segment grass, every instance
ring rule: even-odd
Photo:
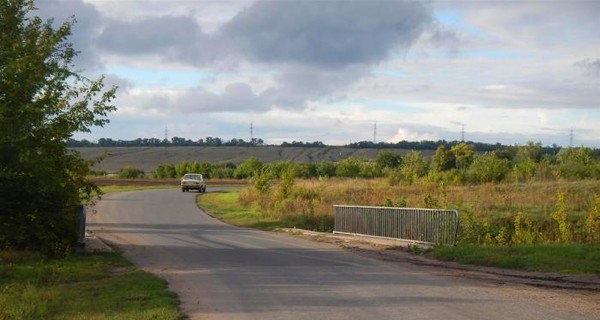
[[[426,255],[440,260],[453,261],[461,263],[538,272],[551,272],[571,274],[600,274],[600,250],[597,246],[578,244],[538,244],[534,245],[492,246],[469,245],[453,247],[436,247]]]
[[[138,191],[143,190],[164,189],[172,189],[179,188],[179,186],[165,185],[118,185],[120,186],[114,185],[108,185],[106,186],[101,186],[101,190],[102,190],[104,194],[109,193],[117,192]]]
[[[134,267],[118,253],[77,253],[63,259],[49,260],[37,254],[29,252],[4,251],[0,253],[0,319],[182,319],[183,315],[178,309],[178,298],[168,291],[166,282]]]
[[[273,230],[277,228],[287,227],[288,225],[280,220],[273,217],[265,217],[259,212],[253,208],[242,206],[238,201],[239,195],[239,191],[220,191],[203,194],[197,198],[198,205],[212,216],[226,223],[238,226],[253,228],[264,230]]]
[[[218,192],[212,192],[200,195],[197,199],[197,204],[206,212],[212,216],[226,223],[238,226],[270,231],[280,228],[291,228],[295,227],[306,228],[307,221],[303,217],[298,215],[288,216],[278,216],[266,214],[254,207],[241,205],[238,200],[240,196],[239,191],[220,191]]]

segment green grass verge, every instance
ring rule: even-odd
[[[598,246],[578,244],[536,244],[534,245],[515,245],[510,247],[500,246],[484,246],[470,245],[451,247],[436,247],[426,255],[437,259],[462,263],[538,272],[553,272],[571,274],[600,274],[600,250]]]
[[[437,247],[425,254],[431,257],[441,260],[454,261],[461,263],[537,272],[553,272],[573,274],[600,274],[600,250],[598,246],[574,244],[563,245],[559,244],[537,244],[535,245],[517,245],[510,247],[486,246],[470,245],[451,247]],[[239,193],[235,191],[224,191],[203,194],[198,197],[198,205],[211,215],[229,224],[266,230],[285,227],[293,227],[306,228],[301,221],[281,220],[274,217],[264,217],[259,211],[240,205],[238,201]]]
[[[182,319],[183,315],[178,309],[178,299],[173,293],[169,292],[165,281],[134,267],[118,253],[77,253],[63,259],[47,259],[37,254],[28,252],[0,251],[0,319]]]
[[[142,186],[140,185],[109,185],[107,186],[102,186],[100,187],[104,194],[109,193],[117,192],[138,191],[143,190],[164,189],[174,189],[179,188],[179,186],[165,185]]]
[[[298,217],[282,219],[264,214],[254,208],[243,206],[238,202],[239,195],[239,191],[219,191],[202,194],[197,199],[197,203],[199,207],[212,216],[222,221],[235,226],[246,227],[264,230],[273,230],[281,228],[304,227],[304,222]]]

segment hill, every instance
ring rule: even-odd
[[[253,156],[265,163],[281,161],[310,162],[318,163],[325,160],[335,162],[350,157],[359,158],[374,159],[381,150],[394,151],[403,156],[411,150],[405,149],[393,149],[334,147],[298,147],[264,146],[245,147],[235,146],[222,146],[218,147],[208,146],[198,146],[182,147],[170,146],[168,147],[91,147],[71,148],[81,153],[83,158],[91,160],[104,156],[103,160],[94,166],[94,170],[103,170],[109,172],[115,172],[122,168],[129,166],[141,169],[147,172],[152,171],[160,164],[174,164],[184,161],[194,161],[216,163],[220,161],[229,161],[238,164]],[[422,151],[426,156],[432,155],[434,150]]]

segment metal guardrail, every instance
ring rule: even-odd
[[[459,223],[459,215],[456,210],[438,209],[403,208],[355,206],[344,206],[334,205],[334,233],[360,235],[399,239],[434,244],[451,245],[455,244]]]

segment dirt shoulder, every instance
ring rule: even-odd
[[[439,273],[454,276],[491,281],[497,283],[510,283],[550,288],[587,291],[600,294],[600,275],[570,275],[554,273],[531,272],[472,265],[467,265],[454,262],[437,260],[409,252],[406,247],[416,244],[392,240],[357,236],[315,232],[298,229],[285,229],[284,231],[293,235],[316,241],[334,244],[361,255],[387,261],[411,263],[432,269]]]

